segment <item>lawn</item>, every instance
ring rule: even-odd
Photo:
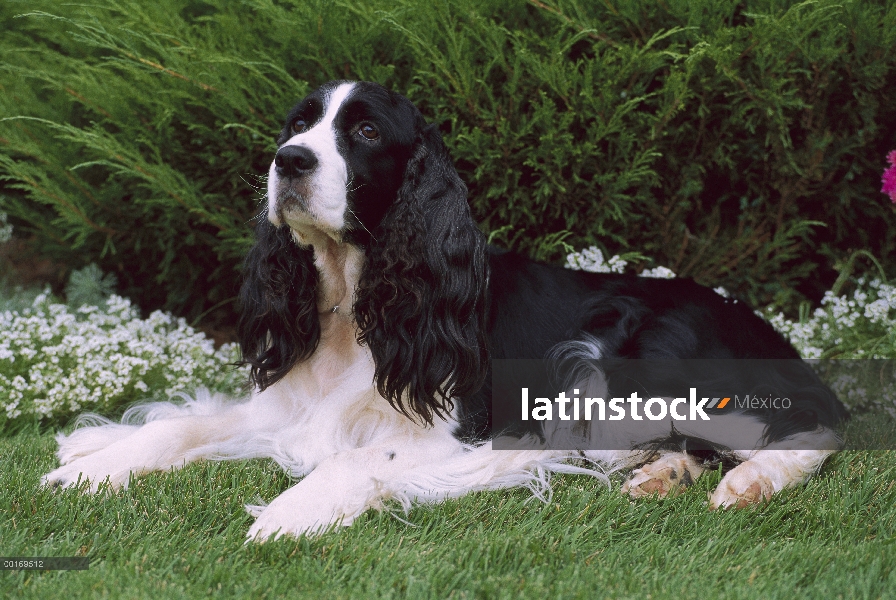
[[[243,545],[251,519],[242,505],[272,499],[292,483],[272,461],[201,462],[172,473],[154,474],[135,480],[128,490],[104,496],[81,495],[74,491],[53,492],[39,486],[39,477],[55,466],[55,442],[49,433],[26,431],[0,440],[0,497],[2,554],[6,556],[90,556],[89,571],[3,571],[2,588],[17,598],[69,597],[190,598],[214,594],[219,597],[384,598],[795,598],[887,598],[896,591],[896,453],[851,451],[838,454],[803,488],[786,491],[754,509],[708,512],[706,497],[721,475],[711,472],[678,498],[630,500],[619,493],[620,478],[611,488],[583,476],[556,476],[552,501],[543,504],[525,490],[481,493],[404,513],[369,512],[350,527],[314,538]]]

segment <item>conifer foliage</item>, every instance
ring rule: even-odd
[[[324,81],[341,78],[374,80],[410,96],[429,119],[438,122],[471,194],[474,213],[495,243],[559,262],[568,247],[600,246],[610,255],[635,250],[680,274],[728,289],[760,305],[820,298],[836,277],[835,265],[860,248],[896,264],[896,212],[880,189],[882,158],[896,143],[896,5],[865,0],[791,3],[772,0],[606,0],[431,0],[248,0],[239,3],[172,0],[70,4],[31,0],[0,3],[0,213],[43,254],[76,269],[94,262],[117,277],[119,291],[149,309],[161,308],[194,318],[211,310],[232,311],[240,258],[247,250],[280,120],[296,100]]]

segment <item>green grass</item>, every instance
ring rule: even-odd
[[[175,473],[154,474],[136,480],[128,490],[105,496],[82,495],[72,491],[53,492],[38,486],[39,477],[55,466],[55,442],[49,433],[23,432],[0,442],[0,556],[90,556],[92,565],[88,571],[50,572],[0,572],[0,588],[18,598],[126,597],[131,598],[252,597],[347,598],[686,598],[884,598],[896,595],[896,452],[844,452],[834,457],[805,487],[783,492],[756,509],[708,513],[705,495],[719,481],[719,472],[709,473],[678,498],[631,501],[618,493],[586,477],[556,477],[551,504],[541,504],[523,490],[484,493],[412,510],[405,523],[387,513],[369,512],[348,528],[315,538],[243,545],[251,521],[242,504],[272,499],[292,483],[272,461],[197,463]]]

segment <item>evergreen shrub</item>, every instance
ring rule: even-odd
[[[469,190],[473,212],[494,242],[559,264],[569,249],[596,246],[609,256],[636,252],[680,275],[725,288],[759,306],[775,302],[792,310],[805,298],[817,302],[837,278],[837,268],[858,249],[872,253],[893,274],[896,239],[894,208],[879,190],[885,155],[896,143],[896,3],[867,0],[788,2],[773,0],[528,0],[363,0],[247,0],[238,3],[173,0],[64,4],[42,0],[0,3],[0,211],[40,253],[75,269],[94,262],[117,278],[119,291],[148,309],[164,309],[191,318],[231,318],[240,260],[248,247],[281,119],[296,100],[327,79],[372,79],[407,95],[442,131]]]

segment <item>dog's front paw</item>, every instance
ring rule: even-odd
[[[122,471],[114,469],[100,460],[95,460],[91,455],[74,461],[58,468],[40,478],[43,485],[53,488],[64,488],[77,487],[83,491],[97,493],[100,489],[115,490],[126,487],[129,479],[129,470]]]
[[[319,514],[307,513],[301,514],[282,508],[269,509],[270,507],[260,514],[247,533],[248,541],[263,542],[272,539],[278,539],[284,536],[297,538],[303,535],[310,537],[321,533],[338,521],[337,515],[333,514],[317,513]]]
[[[761,468],[750,460],[739,465],[727,473],[711,496],[709,506],[710,510],[729,507],[742,508],[758,504],[770,498],[775,492],[773,484],[768,477],[762,474]]]
[[[247,537],[249,541],[262,542],[269,540],[272,535],[274,540],[284,536],[294,537],[319,535],[334,525],[347,526],[354,520],[354,516],[342,514],[338,511],[320,506],[311,506],[299,507],[284,503],[278,503],[279,498],[262,510],[248,532]]]
[[[358,489],[352,490],[340,489],[315,489],[307,479],[279,496],[266,507],[247,507],[248,511],[257,517],[247,534],[248,541],[263,542],[272,538],[277,539],[283,536],[295,537],[319,535],[332,527],[348,526],[369,507],[372,497],[369,490]]]

